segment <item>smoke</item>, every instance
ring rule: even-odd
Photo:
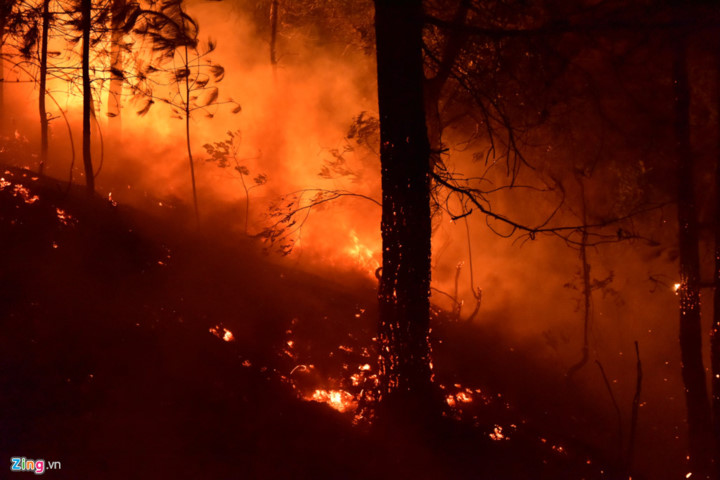
[[[321,190],[355,193],[298,212],[290,236],[294,246],[287,261],[340,278],[339,271],[354,271],[370,281],[380,263],[380,208],[366,197],[380,200],[379,161],[376,144],[365,144],[347,136],[349,129],[358,115],[377,116],[374,58],[357,48],[338,49],[335,44],[324,45],[301,31],[283,30],[278,66],[270,64],[269,39],[261,36],[249,14],[229,3],[192,3],[189,13],[199,21],[201,40],[216,39],[218,47],[210,59],[225,68],[225,78],[218,85],[220,102],[231,98],[243,108],[239,114],[223,104],[212,108],[213,119],[198,113],[191,118],[191,148],[195,159],[201,219],[240,232],[244,229],[246,201],[250,200],[248,234],[257,235],[277,221],[268,215],[273,204],[292,212]],[[535,367],[563,375],[581,356],[583,329],[582,266],[577,247],[551,236],[505,238],[495,232],[511,233],[507,226],[476,213],[454,221],[445,213],[436,218],[433,242],[433,302],[451,310],[450,296],[463,303],[460,319],[466,319],[475,308],[477,289],[483,290],[475,322],[500,333],[510,347],[524,349],[545,362]],[[577,376],[578,386],[600,398],[608,395],[593,360],[601,360],[627,421],[635,384],[634,340],[639,342],[645,376],[640,441],[665,449],[682,444],[683,403],[677,340],[677,301],[672,288],[677,273],[672,252],[636,239],[589,248],[588,252],[594,286],[589,334],[591,360]],[[192,222],[190,176],[183,119],[172,119],[168,108],[158,101],[144,117],[135,115],[140,106],[126,101],[121,115],[122,133],[101,113],[93,137],[95,165],[99,165],[102,133],[103,166],[97,181],[98,192],[117,201],[146,208],[148,204]],[[529,225],[536,224],[558,205],[560,193],[518,189],[492,194],[492,210]],[[6,91],[15,130],[36,145],[38,128],[33,107],[37,92],[28,84],[13,85],[7,73]],[[69,136],[58,109],[50,105],[53,115],[49,174],[65,181],[71,169]],[[473,153],[487,149],[479,140],[469,148],[462,133],[450,132],[446,140],[451,148],[447,162],[470,177],[483,172],[488,166],[473,159]],[[237,160],[250,173],[243,180],[232,166],[224,169],[209,161],[203,145],[226,140],[228,131],[236,133]],[[79,108],[77,95],[62,95],[60,82],[52,86],[70,124],[75,142],[74,180],[81,183]],[[571,163],[569,145],[550,151],[545,147],[556,139],[549,139],[528,154],[543,173]],[[673,245],[672,211],[654,213],[643,225],[663,245]],[[580,224],[576,201],[573,208],[562,210],[556,224]],[[608,201],[606,192],[589,189],[587,201],[602,210]],[[265,174],[268,181],[246,193],[241,183]],[[542,189],[548,179],[529,175],[519,179]],[[572,176],[561,178],[571,200],[577,198]],[[500,167],[490,178],[499,186],[508,182]],[[31,155],[23,164],[36,169]]]

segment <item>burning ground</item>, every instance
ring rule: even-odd
[[[374,381],[375,291],[365,275],[346,273],[333,279],[294,269],[260,253],[251,241],[210,228],[201,234],[179,228],[161,208],[153,215],[66,189],[65,185],[23,170],[6,169],[2,180],[2,225],[4,334],[2,338],[2,451],[61,460],[63,471],[51,473],[59,478],[198,478],[412,477],[417,478],[488,475],[496,478],[611,478],[613,460],[569,433],[579,427],[604,431],[588,410],[579,413],[577,399],[548,392],[549,383],[526,378],[521,389],[511,390],[488,375],[499,362],[508,377],[529,368],[531,359],[499,347],[497,334],[454,322],[438,312],[435,318],[437,376],[447,403],[446,420],[433,435],[413,431],[413,425],[392,425],[378,430],[369,426],[367,397]],[[514,399],[533,393],[539,411],[518,409]],[[533,366],[532,376],[543,375]]]

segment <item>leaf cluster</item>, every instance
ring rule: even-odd
[[[216,163],[218,167],[223,168],[231,167],[242,177],[250,176],[250,172],[246,165],[240,163],[240,159],[237,157],[241,135],[240,130],[234,132],[230,130],[226,132],[227,137],[223,140],[204,144],[203,147],[209,156],[205,161]],[[252,179],[254,185],[248,186],[248,190],[263,185],[267,182],[268,178],[266,174],[259,174]]]

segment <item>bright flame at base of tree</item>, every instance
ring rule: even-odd
[[[356,264],[372,276],[374,276],[376,271],[380,266],[375,251],[361,242],[355,230],[350,230],[350,237],[352,241],[352,245],[347,248],[346,251]]]
[[[330,390],[316,389],[312,395],[305,397],[306,400],[324,403],[336,410],[342,413],[356,410],[358,405],[353,395],[343,390]]]

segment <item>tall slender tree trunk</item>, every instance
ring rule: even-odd
[[[689,442],[690,467],[695,478],[710,478],[712,467],[712,430],[705,371],[702,356],[702,336],[700,294],[699,237],[693,186],[694,157],[691,150],[690,131],[690,89],[687,69],[686,48],[684,41],[680,39],[677,44],[673,67],[673,75],[675,114],[676,156],[677,168],[680,287],[678,291],[680,298],[680,342],[683,380],[685,388]]]
[[[82,134],[83,146],[83,160],[87,189],[90,194],[94,193],[94,175],[91,154],[91,120],[92,96],[89,67],[89,59],[92,5],[92,0],[82,0],[81,4],[82,26],[82,73],[83,95],[83,130]]]
[[[185,67],[188,71],[185,80],[185,116],[186,138],[186,144],[190,169],[194,212],[196,223],[199,227],[199,213],[197,196],[194,163],[191,149],[190,134],[190,117],[191,113],[190,104],[190,95],[191,91],[189,69],[189,50],[186,44],[185,49]]]
[[[428,135],[432,151],[439,152],[442,148],[442,137],[443,127],[441,118],[440,99],[443,88],[452,74],[452,70],[468,38],[467,32],[461,29],[453,29],[448,35],[436,73],[433,77],[425,81],[424,96]],[[454,15],[453,22],[457,24],[463,24],[466,19],[470,4],[469,0],[461,0],[460,4]]]
[[[381,231],[383,248],[382,271],[379,287],[381,396],[384,405],[413,403],[418,406],[432,397],[432,380],[429,338],[429,314],[431,231],[430,206],[430,150],[427,132],[423,99],[422,15],[421,0],[375,1],[375,19],[377,50],[378,93],[380,117],[382,192],[383,198]]]
[[[112,133],[116,138],[120,138],[122,125],[121,116],[122,99],[124,79],[122,45],[123,35],[122,24],[125,18],[126,0],[113,0],[111,7],[110,57],[110,83],[109,88],[107,112]]]
[[[587,364],[589,357],[589,327],[592,314],[592,288],[590,276],[591,267],[588,261],[587,249],[588,247],[588,231],[586,225],[588,225],[587,214],[587,200],[584,181],[582,177],[582,173],[577,173],[577,179],[580,187],[583,229],[582,230],[580,248],[580,258],[582,265],[582,275],[583,289],[582,293],[584,302],[583,317],[583,346],[581,352],[581,359],[570,367],[566,374],[567,379],[572,381],[574,374]]]
[[[715,445],[714,454],[714,462],[716,471],[720,471],[720,115],[717,119],[717,141],[715,189],[714,245],[715,261],[713,279],[714,292],[713,305],[713,316],[710,340],[712,376],[712,404],[711,402],[713,420]],[[718,45],[716,79],[717,110],[720,114],[720,45]]]
[[[4,64],[3,51],[4,47],[6,23],[7,21],[6,14],[10,12],[6,5],[0,11],[0,136],[4,135],[5,125],[5,118],[6,114],[5,110],[4,93]]]
[[[48,152],[48,134],[49,120],[47,115],[46,106],[47,75],[48,49],[48,39],[50,22],[51,18],[49,10],[50,0],[43,0],[43,10],[42,35],[41,40],[39,92],[38,96],[39,104],[40,135],[41,139],[40,161],[38,171],[41,175],[47,162]]]
[[[270,59],[274,72],[278,62],[277,56],[277,52],[276,48],[277,42],[278,18],[279,0],[272,0],[270,8],[270,25],[271,29],[270,48]]]
[[[240,177],[241,181],[245,194],[245,207],[244,230],[244,234],[248,236],[249,214],[249,193],[250,189],[247,186],[244,179],[245,175],[241,174]]]

